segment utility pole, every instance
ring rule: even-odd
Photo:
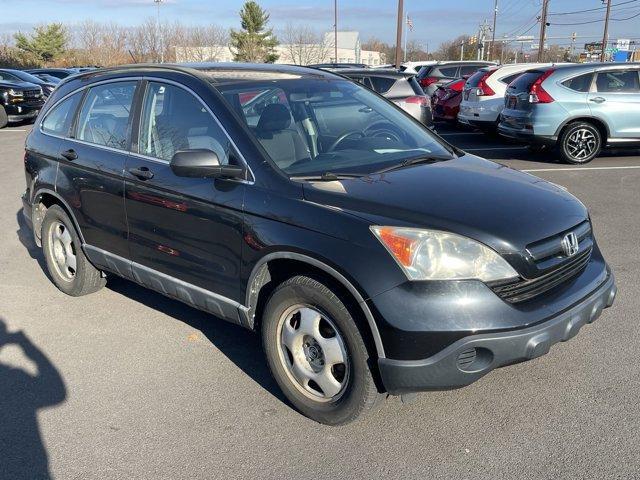
[[[541,23],[540,34],[540,38],[538,52],[538,62],[544,62],[544,47],[545,43],[547,22],[548,8],[549,0],[543,0],[542,12],[540,21]]]
[[[481,47],[480,60],[484,60],[485,58],[485,48],[488,25],[487,23],[487,19],[484,19],[482,24],[481,27],[481,35],[480,39],[481,43]]]
[[[489,50],[489,58],[486,60],[492,60],[492,57],[496,56],[495,55],[495,46],[496,26],[498,10],[498,0],[494,0],[494,10],[493,17],[492,36],[491,47]]]
[[[338,23],[337,4],[337,0],[334,0],[334,63],[338,63],[338,32],[337,27]]]
[[[460,58],[461,62],[464,58],[464,40],[461,41],[461,47]]]
[[[608,42],[608,31],[610,15],[611,4],[611,0],[603,0],[603,4],[606,2],[607,9],[606,7],[606,13],[605,20],[603,37],[600,62],[605,62],[606,54],[606,50]]]
[[[156,61],[159,59],[159,62],[162,63],[164,62],[164,47],[163,42],[161,37],[160,26],[160,6],[164,0],[153,0],[157,7],[156,30],[156,41],[158,42],[159,58],[156,57]]]
[[[403,0],[398,0],[397,28],[396,43],[395,62],[395,66],[398,70],[401,64],[402,50],[402,40],[403,18]]]

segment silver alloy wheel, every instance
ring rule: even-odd
[[[76,274],[77,260],[75,248],[72,237],[68,228],[61,221],[54,221],[51,225],[49,231],[49,245],[50,255],[53,260],[54,267],[59,275],[65,280],[70,282],[74,280]]]
[[[595,152],[598,142],[593,132],[586,128],[579,128],[570,134],[569,138],[567,140],[567,150],[570,156],[577,161],[586,160]]]
[[[333,401],[339,398],[344,392],[349,380],[349,358],[341,334],[331,319],[314,307],[303,305],[296,305],[286,310],[279,320],[277,330],[279,342],[279,358],[293,384],[297,387],[299,391],[312,400],[323,402]]]

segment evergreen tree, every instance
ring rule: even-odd
[[[65,53],[68,42],[68,33],[63,25],[59,23],[55,23],[36,27],[34,33],[28,36],[20,32],[15,34],[16,47],[35,56],[42,61],[49,62]]]
[[[241,31],[232,30],[230,34],[230,42],[234,56],[236,61],[249,62],[272,63],[278,59],[278,55],[274,51],[279,42],[273,34],[272,29],[267,29],[267,25],[269,18],[269,14],[264,10],[255,1],[251,0],[245,3],[240,11],[241,25]]]

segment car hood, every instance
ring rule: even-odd
[[[10,88],[14,88],[30,90],[39,88],[39,86],[32,83],[23,81],[17,82],[4,81],[0,81],[0,87]]]
[[[580,201],[561,187],[529,174],[467,154],[452,160],[414,166],[360,178],[326,182],[312,182],[304,185],[305,200],[338,208],[378,225],[397,225],[435,229],[453,232],[481,241],[502,253],[522,253],[528,244],[552,236],[575,226],[588,218],[587,209]]]

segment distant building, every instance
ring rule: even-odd
[[[362,50],[359,32],[355,31],[338,31],[338,38],[337,60],[335,57],[334,38],[334,32],[327,32],[323,37],[323,44],[307,44],[303,45],[283,44],[277,46],[275,50],[279,57],[276,63],[285,64],[302,64],[325,63],[362,63],[373,66],[384,64],[385,60],[383,53],[375,51]],[[207,61],[220,62],[234,62],[234,54],[228,46],[220,45],[192,47],[175,46],[176,62],[203,62]]]

